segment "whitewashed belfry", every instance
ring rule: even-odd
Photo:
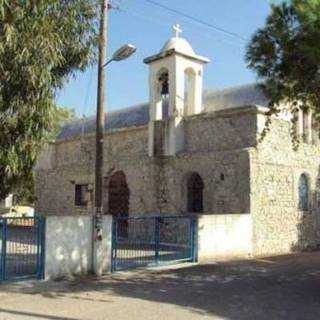
[[[183,150],[184,146],[184,132],[182,123],[183,117],[200,113],[202,110],[202,94],[203,68],[204,64],[208,63],[209,59],[196,54],[186,39],[180,37],[181,27],[177,24],[172,27],[175,35],[167,41],[158,54],[152,56],[143,60],[149,67],[150,121],[149,124],[149,156],[169,156],[175,155]]]

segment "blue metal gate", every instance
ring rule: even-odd
[[[27,279],[31,278],[42,279],[44,275],[44,237],[45,221],[43,217],[38,216],[30,218],[22,218],[0,217],[0,238],[1,242],[0,247],[1,251],[0,280]]]
[[[123,270],[147,266],[152,266],[184,262],[192,262],[196,260],[195,243],[195,237],[196,221],[194,217],[184,216],[165,216],[147,217],[144,216],[140,217],[121,217],[113,219],[112,246],[112,271]]]

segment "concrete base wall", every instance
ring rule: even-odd
[[[94,241],[94,249],[93,262],[94,273],[99,276],[103,274],[111,271],[112,247],[112,215],[104,215],[102,219],[102,241]]]
[[[252,222],[250,214],[225,214],[221,215],[202,215],[198,217],[198,260],[201,261],[218,258],[249,257],[252,253]]]
[[[110,271],[111,259],[111,232],[112,218],[108,216],[103,216],[102,241],[93,241],[92,230],[93,224],[91,215],[84,215],[80,216],[46,216],[45,254],[45,279],[53,279],[71,275],[76,275],[85,274],[90,272],[99,270],[99,273]],[[92,259],[96,259],[93,266]]]
[[[93,225],[93,219],[91,215],[74,216],[58,216],[46,216],[45,279],[52,279],[64,277],[70,275],[78,275],[93,272],[98,275],[111,271],[112,235],[112,217],[108,215],[103,216],[102,227],[102,241],[93,241],[92,231]],[[251,255],[252,251],[252,223],[250,214],[228,214],[214,215],[198,215],[198,241],[197,246],[198,258],[199,262],[211,259],[226,258],[247,257]]]

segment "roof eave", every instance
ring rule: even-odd
[[[215,116],[213,117],[220,116],[227,116],[233,114],[244,113],[265,114],[269,111],[269,108],[260,105],[254,104],[248,104],[244,105],[235,107],[222,109],[205,111],[199,114],[193,116],[209,116],[207,117]]]

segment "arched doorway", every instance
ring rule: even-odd
[[[203,193],[204,185],[203,181],[201,177],[198,173],[194,172],[188,176],[187,185],[187,208],[188,212],[199,213],[203,212]]]
[[[115,217],[122,218],[126,218],[129,213],[129,202],[130,192],[127,183],[125,174],[121,171],[116,171],[111,177],[109,181],[109,186],[108,191],[109,189],[108,203],[109,213]],[[119,221],[118,226],[118,234],[123,237],[127,237],[128,233],[128,221],[125,219]]]

